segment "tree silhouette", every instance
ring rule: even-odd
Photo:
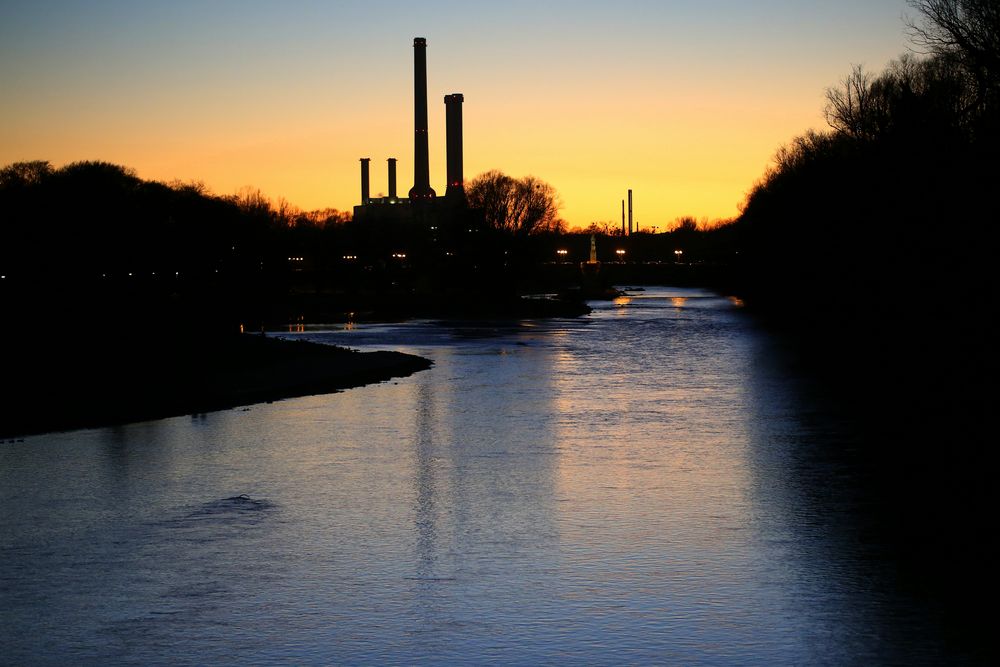
[[[47,161],[28,161],[15,163],[0,169],[0,188],[8,188],[38,185],[46,178],[52,174],[51,164]]]
[[[912,41],[918,46],[926,48],[932,55],[956,54],[976,81],[977,101],[979,105],[996,104],[996,97],[1000,83],[1000,5],[994,0],[910,0],[909,4],[921,14],[921,22],[908,21]]]
[[[483,210],[487,224],[493,229],[519,236],[548,231],[559,231],[561,222],[557,212],[561,206],[555,189],[549,184],[532,176],[516,179],[496,170],[491,170],[476,177],[465,187],[470,207]]]

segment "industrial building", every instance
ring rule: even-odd
[[[414,54],[414,180],[407,197],[399,197],[397,187],[397,158],[387,158],[388,196],[375,198],[370,197],[370,157],[361,158],[361,203],[354,207],[354,220],[361,222],[405,222],[422,223],[433,229],[460,228],[467,231],[481,228],[483,217],[481,212],[469,209],[464,188],[463,157],[463,129],[462,106],[465,99],[461,93],[448,94],[444,98],[446,109],[446,131],[447,183],[444,196],[440,198],[430,184],[429,163],[426,38],[416,37],[413,42]]]

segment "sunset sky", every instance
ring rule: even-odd
[[[330,207],[345,210],[360,202],[358,157],[372,157],[372,195],[386,191],[385,158],[399,158],[399,191],[409,190],[413,175],[412,39],[427,37],[431,185],[441,194],[445,188],[444,94],[464,92],[465,177],[495,168],[514,176],[534,175],[554,185],[564,203],[562,215],[572,227],[620,219],[620,201],[632,187],[638,224],[663,229],[678,216],[731,217],[780,144],[811,127],[822,128],[823,92],[860,63],[875,71],[908,49],[903,18],[910,11],[904,0],[757,0],[521,2],[257,1],[172,2],[0,0],[0,164],[39,159],[58,165],[94,158],[133,167],[144,179],[202,181],[216,194],[230,194],[247,185],[307,210]]]

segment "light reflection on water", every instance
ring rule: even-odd
[[[945,650],[924,614],[897,591],[878,539],[858,519],[866,499],[851,491],[843,461],[825,454],[854,446],[849,427],[782,363],[780,353],[731,300],[701,290],[651,290],[599,305],[590,318],[441,326],[430,322],[346,326],[294,335],[364,349],[401,349],[433,358],[434,368],[391,383],[215,413],[33,438],[1,447],[0,638],[10,664],[389,664],[435,663],[504,664],[790,664],[939,663]]]

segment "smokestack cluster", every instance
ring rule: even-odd
[[[414,184],[409,192],[409,196],[412,201],[428,200],[435,198],[436,194],[430,185],[429,174],[428,125],[427,95],[426,38],[416,37],[413,44],[414,52],[414,120],[415,132],[414,155]]]
[[[426,38],[416,37],[413,42],[414,54],[414,184],[409,193],[410,202],[424,202],[437,198],[430,184],[427,85]],[[465,97],[460,93],[452,93],[444,97],[446,108],[446,126],[447,184],[446,195],[450,200],[465,203],[463,152],[463,126],[462,107]],[[361,158],[362,206],[372,203],[370,196],[369,166],[370,158]],[[397,203],[396,158],[388,158],[388,203]]]

